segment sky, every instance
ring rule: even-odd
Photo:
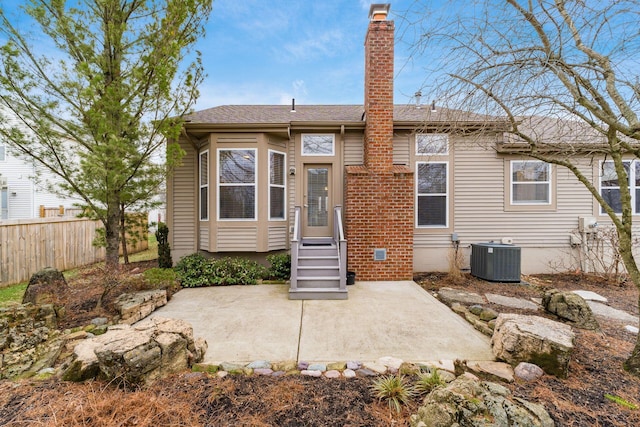
[[[297,104],[363,104],[364,40],[368,24],[368,14],[371,3],[381,3],[367,0],[214,0],[205,38],[196,47],[202,52],[207,78],[201,88],[201,95],[195,107],[196,110],[227,104],[290,104],[293,97]],[[414,32],[406,25],[407,17],[418,10],[421,2],[414,0],[398,0],[391,3],[390,19],[395,20],[396,32],[394,102],[399,103],[413,102],[413,96],[425,80],[425,71],[419,63],[425,58],[411,57],[410,52]]]

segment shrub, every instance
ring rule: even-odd
[[[409,385],[403,375],[387,375],[379,378],[374,381],[371,387],[378,399],[386,399],[390,408],[395,410],[399,413],[402,409],[402,405],[408,404],[411,400],[415,393],[413,386]]]
[[[266,274],[266,268],[256,262],[243,258],[233,258],[227,257],[219,259],[208,259],[200,254],[196,253],[182,258],[177,264],[175,268],[180,281],[183,287],[195,287],[225,285],[253,285]]]
[[[161,268],[171,268],[173,265],[171,254],[170,246],[168,242],[169,228],[165,223],[160,222],[156,231],[155,234],[158,244],[158,266]]]
[[[267,261],[271,264],[270,268],[268,270],[266,278],[270,279],[279,280],[286,280],[290,279],[291,273],[291,258],[290,254],[286,253],[280,253],[276,254],[271,254],[266,257]]]

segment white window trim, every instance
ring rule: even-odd
[[[414,204],[415,202],[415,227],[421,229],[444,229],[449,228],[450,201],[449,190],[449,183],[450,179],[449,168],[449,161],[416,161],[415,186],[415,192],[416,194]],[[418,192],[419,186],[418,182],[419,178],[419,164],[445,164],[446,182],[445,193],[428,193],[422,194]],[[444,196],[445,196],[445,225],[419,225],[418,201],[419,197]]]
[[[632,215],[639,215],[640,212],[636,212],[636,189],[640,189],[640,186],[635,185],[636,164],[638,160],[627,159],[629,160],[622,160],[629,163],[628,185],[631,196]],[[612,189],[616,188],[620,191],[620,186],[614,187],[602,187],[602,179],[603,163],[614,163],[613,159],[605,161],[601,160],[599,161],[598,176],[598,190],[600,195],[602,196],[602,189]],[[597,203],[598,214],[606,216],[607,214],[599,203]],[[618,211],[615,215],[622,215]]]
[[[335,138],[335,134],[331,133],[321,134],[323,133],[303,133],[301,136],[301,156],[313,156],[320,157],[335,156],[336,143]],[[331,136],[332,140],[332,150],[330,154],[305,153],[304,146],[305,148],[304,141],[305,136]]]
[[[208,221],[209,219],[210,193],[209,186],[210,174],[209,176],[210,167],[209,167],[211,159],[210,158],[209,151],[208,149],[199,153],[198,172],[199,191],[198,195],[199,203],[198,205],[200,221]],[[207,216],[202,218],[202,200],[201,193],[203,188],[207,188]],[[202,157],[206,154],[207,156],[207,170],[205,175],[207,180],[206,184],[202,184],[201,180],[202,174]]]
[[[445,133],[432,133],[420,132],[415,134],[415,152],[416,156],[448,156],[450,153],[450,144],[449,135]],[[423,135],[436,135],[440,136],[441,135],[446,137],[446,150],[440,153],[434,152],[421,153],[419,150],[418,138]]]
[[[287,219],[287,191],[286,187],[287,181],[286,167],[287,163],[286,153],[275,150],[269,149],[268,152],[268,180],[268,218],[271,222],[271,220],[281,221]],[[284,180],[283,178],[284,185],[271,184],[270,180],[271,166],[272,168],[271,159],[271,153],[283,155],[283,168]],[[284,192],[283,207],[283,218],[271,218],[271,187],[279,188],[283,188]]]
[[[511,186],[510,191],[510,204],[514,206],[551,206],[553,199],[552,170],[551,164],[549,163],[538,160],[510,160],[510,176],[509,185]],[[513,168],[515,163],[534,163],[534,162],[547,164],[547,181],[541,181],[521,182],[513,180]],[[527,185],[544,184],[546,183],[548,187],[548,198],[547,202],[522,202],[514,201],[514,184]]]
[[[216,162],[217,169],[216,178],[216,186],[217,192],[216,199],[217,221],[238,221],[249,222],[257,220],[258,212],[258,201],[259,195],[257,190],[258,174],[258,157],[256,148],[218,148]],[[220,151],[254,151],[254,183],[245,183],[223,184],[220,183]],[[220,192],[219,190],[221,186],[254,186],[254,218],[220,218]]]

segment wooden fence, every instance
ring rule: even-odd
[[[45,267],[54,267],[62,271],[97,262],[103,261],[105,256],[105,249],[93,246],[93,242],[96,236],[96,230],[102,226],[101,222],[87,219],[69,218],[43,218],[39,219],[0,221],[0,288],[16,283],[28,281],[31,275]],[[127,246],[131,254],[148,248],[147,233],[145,224],[141,234],[145,237],[141,239],[133,246]]]

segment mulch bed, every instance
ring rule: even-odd
[[[421,399],[416,397],[399,415],[391,411],[385,402],[377,401],[370,389],[372,379],[360,378],[347,380],[288,376],[279,378],[252,376],[211,377],[200,373],[186,373],[158,381],[150,387],[135,389],[97,381],[80,384],[62,382],[55,379],[40,381],[0,381],[0,425],[19,426],[43,425],[48,426],[150,426],[169,425],[192,426],[208,425],[223,426],[408,426],[410,414],[416,411]],[[631,376],[622,369],[622,363],[630,353],[636,337],[625,331],[621,322],[601,322],[602,331],[598,332],[576,330],[576,348],[570,366],[570,378],[563,380],[546,376],[529,383],[519,381],[508,386],[515,396],[544,404],[558,426],[627,426],[640,425],[640,409],[630,409],[606,399],[605,394],[617,395],[631,404],[640,405],[640,379]],[[540,297],[543,287],[592,290],[609,298],[609,306],[637,313],[638,290],[630,284],[612,285],[596,277],[574,274],[567,274],[526,277],[529,285],[488,283],[467,275],[453,279],[442,272],[418,275],[416,279],[429,293],[445,286],[461,288],[480,293],[488,292],[523,298]],[[152,261],[127,267],[129,278],[107,295],[102,308],[95,310],[95,303],[102,290],[97,279],[99,271],[88,269],[69,281],[72,289],[65,327],[83,324],[95,316],[113,316],[112,300],[122,292],[146,288],[139,272],[156,265]],[[496,311],[507,311],[504,307],[492,306]]]

